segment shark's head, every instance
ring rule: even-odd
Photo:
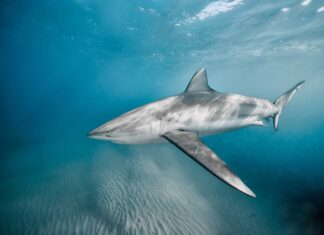
[[[100,129],[102,128],[100,127],[98,128],[97,128],[91,131],[87,134],[87,136],[94,139],[105,140],[111,140],[113,139],[112,135],[112,131]]]
[[[108,122],[101,126],[93,130],[87,134],[87,136],[94,139],[105,140],[120,143],[127,143],[127,140],[130,138],[132,130],[126,127],[128,126],[121,124],[123,123],[119,121],[121,120],[113,120],[115,121]],[[116,121],[118,121],[118,125],[116,125]]]
[[[148,136],[148,131],[149,131],[147,123],[151,121],[151,116],[146,112],[143,113],[136,110],[129,113],[127,113],[108,122],[102,125],[88,133],[88,137],[95,139],[111,141],[116,143],[129,144],[147,142],[145,141]]]

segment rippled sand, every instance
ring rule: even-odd
[[[252,200],[236,192],[206,172],[190,159],[170,146],[164,145],[123,148],[113,145],[108,145],[82,161],[77,161],[42,172],[30,172],[26,179],[26,185],[18,188],[13,197],[4,202],[2,208],[7,216],[1,219],[3,225],[0,231],[4,234],[140,234],[230,234],[236,233],[245,234],[271,233],[270,231],[258,217],[258,212],[254,206]],[[206,185],[200,185],[203,180],[207,180]]]

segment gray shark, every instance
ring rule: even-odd
[[[243,182],[237,175],[232,172],[224,162],[210,149],[201,141],[199,137],[212,134],[216,134],[241,128],[252,125],[264,126],[265,122],[269,117],[273,117],[274,129],[278,130],[278,121],[283,109],[295,93],[301,86],[304,81],[301,81],[281,96],[273,103],[267,100],[235,94],[219,92],[209,87],[205,68],[201,68],[194,74],[185,91],[181,94],[150,103],[130,111],[106,123],[90,132],[88,136],[92,138],[110,141],[123,144],[137,144],[152,143],[168,141],[177,147],[190,157],[224,182],[250,196],[257,197]]]

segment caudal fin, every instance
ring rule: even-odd
[[[274,128],[277,132],[278,129],[278,126],[279,118],[283,109],[288,102],[289,102],[296,92],[301,86],[305,81],[306,80],[304,80],[300,82],[286,92],[275,101],[274,104],[279,110],[277,114],[275,114],[273,118]]]

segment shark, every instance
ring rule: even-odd
[[[201,68],[192,77],[184,92],[142,106],[125,113],[102,125],[87,134],[91,138],[110,141],[121,144],[144,144],[164,142],[169,142],[175,146],[219,179],[243,193],[252,197],[256,197],[255,193],[237,176],[217,154],[204,144],[200,138],[207,135],[223,133],[249,126],[265,126],[267,121],[271,118],[273,119],[274,130],[278,130],[278,126],[279,118],[284,108],[305,81],[299,82],[273,102],[263,99],[236,94],[219,92],[213,89],[209,86],[205,67]]]

